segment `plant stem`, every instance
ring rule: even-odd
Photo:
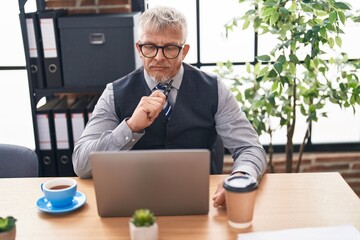
[[[273,131],[269,130],[270,139],[269,148],[268,153],[269,151],[269,161],[268,165],[271,173],[274,173],[274,171],[273,158],[274,150],[272,142],[272,132]]]
[[[305,149],[305,145],[307,142],[310,136],[310,132],[311,122],[311,121],[308,122],[308,126],[305,134],[301,145],[299,151],[299,156],[296,169],[296,173],[298,173],[300,170],[301,163],[303,154]]]

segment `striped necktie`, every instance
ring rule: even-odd
[[[172,110],[172,108],[168,101],[168,97],[169,91],[164,91],[168,88],[169,84],[165,83],[165,84],[158,83],[154,88],[153,91],[157,90],[161,90],[166,96],[166,101],[164,105],[163,106],[163,111],[167,120],[169,120],[171,116]],[[170,86],[170,90],[172,87],[173,86]]]

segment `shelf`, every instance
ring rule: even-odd
[[[39,95],[51,95],[61,93],[83,93],[96,94],[100,94],[105,88],[105,86],[100,86],[102,87],[67,87],[51,89],[34,89],[34,94]]]

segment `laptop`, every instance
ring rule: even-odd
[[[203,149],[183,149],[179,150],[137,150],[114,152],[92,152],[89,157],[92,165],[92,172],[97,205],[98,215],[101,217],[130,217],[136,209],[143,208],[149,209],[157,216],[182,215],[196,215],[207,214],[209,210],[209,182],[210,160],[210,151]]]

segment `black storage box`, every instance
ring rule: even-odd
[[[141,65],[141,61],[136,52],[135,43],[138,39],[137,34],[137,22],[141,12],[135,12],[131,13],[126,13],[99,15],[71,15],[58,18],[58,23],[60,34],[60,43],[64,83],[64,87],[105,87],[106,84],[124,76],[132,71]]]

